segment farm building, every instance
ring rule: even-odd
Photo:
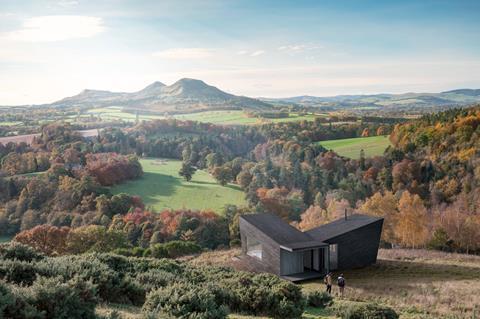
[[[376,262],[383,222],[383,218],[380,218],[358,214],[345,217],[307,231],[303,232],[290,225],[277,216],[270,214],[252,214],[240,216],[240,232],[244,257],[260,271],[264,271],[276,274],[288,280],[297,281],[322,277],[329,271],[363,267]]]

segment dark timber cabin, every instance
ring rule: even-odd
[[[383,218],[380,218],[358,214],[345,217],[307,231],[303,232],[290,225],[275,215],[269,214],[252,214],[240,216],[240,230],[243,254],[258,270],[272,273],[291,281],[298,281],[322,277],[331,270],[339,270],[363,267],[376,262],[383,222]]]

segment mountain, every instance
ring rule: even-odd
[[[277,105],[295,104],[310,107],[324,107],[338,109],[345,109],[353,108],[357,109],[366,108],[370,109],[374,108],[379,109],[400,109],[420,107],[424,108],[443,107],[452,107],[469,105],[480,102],[480,89],[460,89],[456,90],[448,91],[437,93],[414,93],[392,94],[351,95],[342,95],[326,97],[319,97],[306,95],[275,99],[273,98],[259,98],[263,101]]]
[[[230,94],[223,91],[200,80],[184,78],[169,86],[157,81],[149,85],[140,91],[129,93],[92,90],[84,90],[80,94],[60,100],[51,104],[52,106],[63,107],[93,107],[122,106],[131,109],[159,112],[182,113],[196,111],[202,111],[218,109],[245,109],[254,110],[269,109],[273,106],[268,103],[256,99]]]

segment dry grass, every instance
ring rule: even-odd
[[[394,250],[380,250],[377,264],[366,268],[343,272],[347,280],[346,299],[357,301],[375,301],[389,305],[402,314],[402,318],[473,318],[474,311],[480,316],[480,256],[476,256],[421,250],[392,249]],[[191,259],[190,262],[199,265],[224,265],[244,270],[249,268],[243,261],[234,258],[241,253],[239,249],[229,250],[205,253]],[[302,284],[304,291],[324,289],[324,285],[320,279]]]

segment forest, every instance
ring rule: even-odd
[[[480,223],[478,208],[480,203],[478,159],[480,111],[478,106],[430,115],[405,123],[365,122],[335,126],[313,121],[230,127],[189,121],[165,120],[143,122],[130,129],[111,128],[101,131],[97,139],[86,139],[78,135],[69,124],[61,123],[43,126],[41,134],[31,145],[9,143],[0,147],[3,176],[0,181],[1,194],[0,229],[3,234],[17,235],[17,240],[33,245],[35,236],[41,238],[45,234],[57,233],[74,238],[77,232],[96,239],[85,240],[83,244],[92,243],[92,247],[72,248],[60,247],[51,251],[43,250],[48,254],[64,254],[71,251],[84,252],[92,249],[99,236],[123,237],[109,249],[132,247],[145,249],[153,245],[181,239],[211,249],[238,243],[237,215],[253,212],[269,212],[279,215],[304,231],[342,216],[346,210],[350,213],[358,212],[385,217],[385,225],[381,243],[387,247],[398,246],[475,253],[480,249],[477,228]],[[183,165],[180,174],[187,178],[198,169],[207,170],[220,184],[235,183],[245,192],[248,207],[226,206],[222,212],[181,210],[156,212],[142,203],[142,199],[128,194],[111,194],[108,187],[143,175],[138,156],[182,159]],[[389,134],[393,147],[389,147],[382,156],[367,158],[361,153],[358,159],[350,159],[326,150],[316,142],[328,139]]]

